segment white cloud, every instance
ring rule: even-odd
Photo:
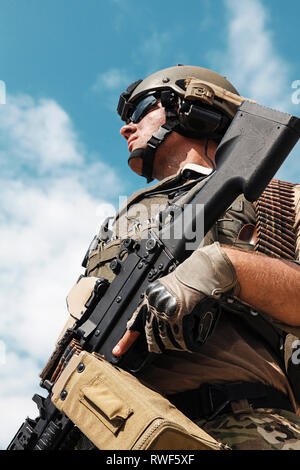
[[[140,47],[140,49],[147,58],[153,57],[157,60],[160,60],[161,57],[167,53],[167,47],[171,40],[171,34],[165,31],[161,32],[153,31],[151,35],[144,40]]]
[[[5,364],[1,366],[1,390],[0,411],[1,415],[0,438],[0,449],[5,449],[7,445],[27,416],[35,418],[38,414],[36,404],[31,400],[33,393],[39,392],[38,387],[38,375],[40,370],[37,366],[36,361],[27,357],[22,359],[14,353],[10,353],[6,355]],[[34,388],[34,383],[37,386]]]
[[[225,5],[228,11],[228,38],[226,46],[225,57],[218,54],[218,61],[222,68],[243,96],[246,96],[268,106],[286,111],[291,106],[291,98],[290,85],[288,81],[288,65],[280,56],[275,47],[272,33],[268,27],[269,16],[267,10],[259,0],[224,0]]]
[[[115,113],[117,106],[120,94],[136,79],[131,78],[129,73],[125,69],[111,68],[106,71],[99,73],[94,83],[91,88],[91,91],[99,95],[103,101],[105,105],[111,112]]]
[[[125,69],[112,68],[104,72],[99,73],[93,86],[92,85],[92,90],[97,92],[101,92],[109,90],[110,91],[119,90],[123,88],[128,86],[132,80],[131,81],[128,74]]]
[[[110,204],[94,200],[75,180],[65,178],[57,183],[53,181],[50,190],[43,191],[34,187],[27,187],[19,182],[6,182],[6,188],[1,195],[8,214],[1,227],[1,244],[0,248],[1,266],[1,280],[2,300],[1,311],[6,313],[2,320],[2,330],[7,332],[6,339],[10,345],[14,344],[17,349],[22,350],[35,357],[46,358],[45,345],[54,338],[59,324],[65,319],[65,297],[69,288],[73,285],[82,270],[80,266],[90,239],[97,231],[100,220],[112,213],[113,209]],[[41,327],[38,335],[33,336],[33,325]],[[97,217],[97,211],[101,213],[100,218]]]
[[[0,436],[0,448],[5,448],[27,415],[37,416],[36,406],[30,399],[36,391],[39,383],[38,374],[53,349],[54,343],[67,317],[65,297],[83,270],[81,263],[90,240],[99,229],[101,221],[114,213],[114,208],[104,195],[122,190],[122,183],[106,164],[100,161],[87,166],[85,162],[85,151],[76,134],[67,113],[53,100],[34,100],[30,97],[10,97],[6,105],[0,107],[0,154],[1,164],[0,187],[0,308],[1,312],[0,329],[1,356],[0,361],[0,411],[1,415]]]
[[[281,57],[276,47],[272,30],[270,26],[271,14],[261,0],[224,0],[224,4],[227,10],[225,32],[224,49],[210,54],[212,68],[226,76],[234,85],[243,96],[256,100],[259,104],[291,114],[295,112],[292,101],[294,91],[291,87],[290,70],[289,63]],[[298,182],[299,168],[297,155],[298,151],[297,146],[288,157],[275,176],[280,179]]]
[[[0,127],[3,133],[0,139],[0,144],[3,151],[9,151],[11,158],[18,159],[23,163],[38,165],[40,171],[44,172],[58,165],[65,164],[79,164],[82,160],[81,149],[69,117],[65,111],[54,101],[43,99],[36,101],[28,96],[19,96],[15,97],[10,95],[7,100],[7,104],[0,114]]]
[[[149,72],[145,75],[151,74],[162,68],[165,62],[169,63],[172,58],[170,55],[170,48],[172,44],[172,39],[174,31],[172,33],[167,31],[159,32],[155,30],[150,33],[148,33],[145,39],[141,43],[136,52],[133,52],[135,59],[147,64],[147,68]],[[182,54],[179,55],[182,57]]]

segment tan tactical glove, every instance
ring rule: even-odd
[[[140,331],[145,330],[149,352],[162,353],[165,349],[172,350],[181,350],[193,352],[198,351],[215,326],[219,313],[219,300],[223,293],[231,291],[232,295],[237,295],[239,290],[235,268],[218,242],[211,245],[198,249],[171,273],[152,283],[147,289],[143,300],[127,324],[128,330]]]

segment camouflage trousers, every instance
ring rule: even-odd
[[[251,412],[236,414],[233,413],[220,415],[210,421],[200,420],[195,421],[199,426],[218,441],[229,446],[231,450],[300,450],[300,417],[293,413],[288,411],[276,409],[262,409],[256,409]]]

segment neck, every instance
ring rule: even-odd
[[[168,153],[166,148],[163,153],[158,150],[155,157],[153,174],[156,179],[161,180],[176,173],[188,163],[192,163],[204,166],[205,167],[212,168],[212,161],[215,165],[214,157],[217,147],[217,143],[211,140],[209,140],[207,144],[207,139],[198,140],[185,138],[177,143],[171,141],[172,134],[167,140],[171,150]]]

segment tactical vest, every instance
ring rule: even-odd
[[[249,251],[259,251],[271,256],[292,260],[296,262],[299,255],[299,247],[297,241],[297,232],[300,225],[300,186],[294,198],[294,186],[289,183],[272,181],[261,197],[253,204],[240,195],[206,235],[202,241],[202,245],[210,244],[216,241]],[[206,179],[200,181],[190,187],[189,182],[185,184],[186,189],[180,186],[181,175],[177,174],[164,180],[151,188],[138,191],[132,196],[116,215],[112,231],[108,227],[107,221],[102,225],[98,237],[94,239],[86,257],[86,275],[104,277],[111,282],[115,276],[109,264],[117,257],[123,239],[128,237],[139,239],[152,227],[157,227],[159,215],[165,207],[182,207],[192,199],[194,194],[200,190]],[[240,302],[231,299],[231,303],[224,305],[223,309],[233,313],[251,329],[253,333],[263,339],[264,343],[275,353],[279,364],[286,373],[294,393],[296,401],[300,404],[300,358],[296,355],[300,345],[299,337],[300,328],[293,328],[276,321],[271,317],[263,312],[254,311],[252,307]],[[292,197],[294,202],[294,207],[291,201]]]

